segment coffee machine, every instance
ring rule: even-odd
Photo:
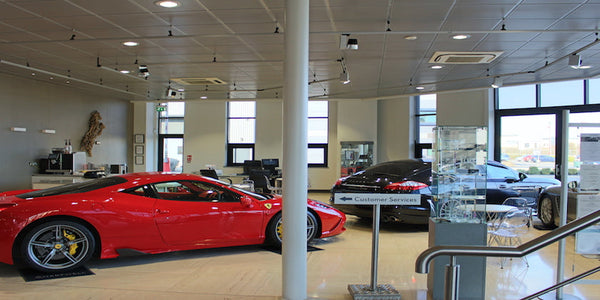
[[[52,152],[48,157],[48,166],[45,173],[71,174],[71,173],[83,170],[86,163],[86,152],[76,152],[65,154],[62,148],[57,148],[52,150]]]

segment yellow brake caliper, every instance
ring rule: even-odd
[[[69,245],[69,253],[70,255],[74,255],[76,252],[76,250],[78,247],[77,243],[76,243]],[[65,237],[71,241],[75,240],[76,236],[72,234],[67,234],[65,229],[64,231],[63,229],[63,233],[64,237]]]
[[[281,238],[283,234],[283,222],[279,222],[279,223],[276,229],[277,233],[279,236]]]

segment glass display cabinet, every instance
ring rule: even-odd
[[[439,126],[434,129],[435,137],[433,148],[434,159],[432,163],[432,217],[435,222],[465,223],[486,223],[485,199],[486,195],[487,157],[487,128],[472,126]]]
[[[373,164],[374,142],[370,141],[360,142],[347,142],[343,141],[341,144],[341,177],[348,176],[365,169]]]

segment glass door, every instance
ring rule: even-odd
[[[183,165],[183,135],[159,135],[159,152],[158,163],[159,161],[158,169],[159,171],[172,172],[177,172],[179,173],[183,171],[182,167]]]
[[[501,143],[501,159],[502,163],[528,175],[554,177],[554,173],[556,152],[556,119],[555,114],[543,114],[541,115],[528,115],[506,116],[501,117],[501,130],[500,135]]]

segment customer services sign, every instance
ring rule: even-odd
[[[421,205],[421,194],[380,194],[358,193],[336,193],[334,197],[334,203],[337,204],[368,205],[374,205],[378,204],[383,205]]]

